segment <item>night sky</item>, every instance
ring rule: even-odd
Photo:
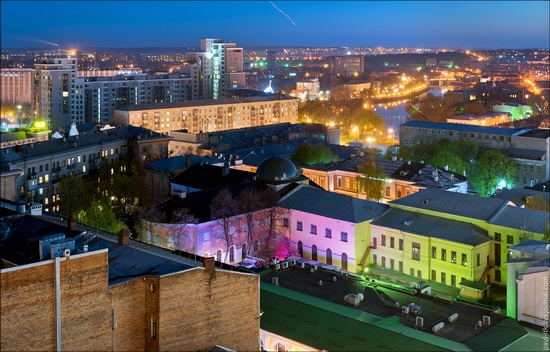
[[[446,2],[390,1],[383,2],[363,1],[276,1],[272,3],[291,17],[292,21],[267,1],[225,1],[213,2],[167,1],[125,1],[121,2],[105,1],[51,1],[23,2],[2,0],[1,5],[1,48],[32,47],[44,47],[44,41],[55,43],[65,48],[94,47],[176,47],[199,46],[199,38],[210,37],[228,39],[242,46],[359,46],[465,48],[549,48],[549,18],[550,6],[548,1],[450,1]]]

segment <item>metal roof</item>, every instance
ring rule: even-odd
[[[404,206],[444,213],[459,216],[488,221],[496,212],[505,207],[508,201],[494,198],[485,198],[473,195],[446,191],[432,188],[428,188],[391,202],[392,205]]]
[[[301,185],[281,199],[280,204],[285,207],[290,209],[297,210],[326,217],[345,221],[353,223],[358,223],[370,220],[380,216],[388,209],[387,205],[336,193],[305,185]]]
[[[489,218],[489,223],[500,226],[522,230],[539,234],[543,234],[550,222],[549,217],[549,213],[544,211],[530,209],[512,206],[507,206],[490,219]]]
[[[461,124],[438,122],[421,121],[417,120],[412,120],[407,122],[399,125],[405,127],[415,127],[424,128],[439,129],[456,131],[463,132],[471,132],[488,134],[505,135],[510,136],[518,134],[525,130],[521,128],[500,128],[494,127],[478,126],[466,124]]]
[[[257,96],[233,98],[188,101],[160,103],[141,104],[120,108],[114,110],[125,111],[159,110],[163,109],[178,108],[187,108],[203,106],[214,106],[243,103],[264,102],[269,102],[286,100],[289,101],[294,100],[298,101],[299,99],[284,95],[275,95],[271,96]]]
[[[490,241],[486,231],[474,225],[463,222],[401,210],[395,209],[391,209],[382,216],[372,222],[372,225],[381,226],[419,235],[427,237],[437,238],[459,243],[475,246]]]

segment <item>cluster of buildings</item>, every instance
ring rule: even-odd
[[[548,130],[544,129],[502,128],[487,126],[478,126],[467,124],[430,122],[413,120],[400,125],[400,143],[405,146],[411,146],[423,143],[433,143],[445,139],[453,141],[461,140],[475,143],[478,147],[495,149],[503,152],[509,157],[516,168],[516,179],[514,184],[521,188],[534,185],[545,181],[550,178],[550,134]]]
[[[188,53],[186,62],[179,73],[158,75],[143,74],[137,70],[111,70],[94,73],[78,70],[78,60],[75,54],[54,54],[36,58],[34,69],[2,69],[2,103],[29,104],[36,119],[47,120],[49,129],[56,130],[60,127],[76,123],[109,123],[115,115],[113,111],[133,107],[141,107],[137,110],[145,110],[158,103],[198,102],[185,105],[190,108],[216,104],[217,99],[233,98],[233,89],[246,88],[246,74],[243,70],[243,49],[232,43],[219,39],[201,39],[200,51]],[[280,114],[288,116],[288,120],[296,122],[297,112],[282,106]],[[274,119],[279,112],[276,107],[272,119],[271,112],[266,113],[264,124],[280,122]],[[246,110],[252,108],[244,101],[240,106],[237,99],[234,105]],[[264,108],[258,106],[258,120],[264,120]],[[234,117],[238,119],[239,112],[235,111]],[[229,117],[234,108],[229,108]],[[266,106],[265,111],[270,110],[271,106]],[[206,121],[205,126],[214,124]],[[273,100],[281,100],[277,96]]]

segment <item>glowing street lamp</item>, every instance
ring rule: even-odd
[[[372,148],[372,143],[374,140],[374,138],[368,137],[366,141],[369,143],[369,148]]]
[[[389,128],[391,129],[388,129],[388,133],[391,134],[391,143],[393,146],[394,142],[394,132],[393,128]]]

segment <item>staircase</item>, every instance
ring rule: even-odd
[[[493,270],[494,266],[494,260],[490,260],[481,277],[479,281],[480,282],[484,282],[489,274],[492,268]]]
[[[371,249],[375,248],[371,245],[369,245],[366,250],[360,261],[359,266],[362,268],[364,268],[366,262],[371,250]]]

